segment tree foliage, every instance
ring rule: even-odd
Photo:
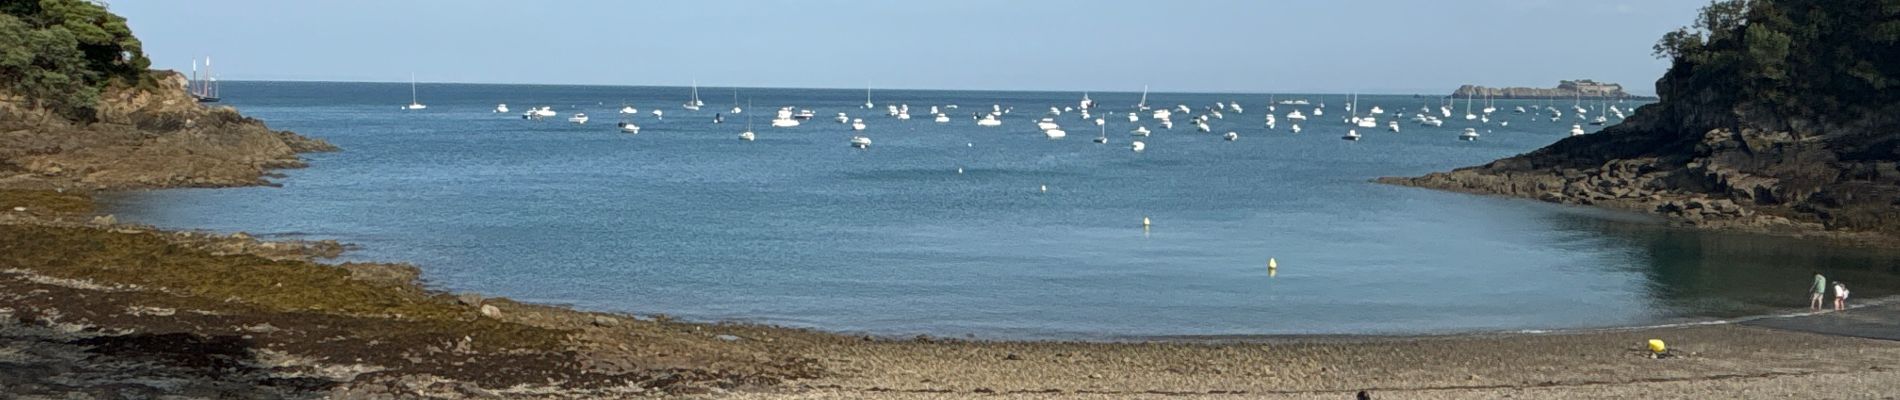
[[[1858,119],[1900,102],[1900,51],[1900,0],[1717,0],[1702,9],[1694,25],[1666,33],[1653,47],[1655,55],[1673,60],[1670,71],[1658,85],[1658,93],[1665,99],[1740,110],[1743,119],[1758,118],[1784,122],[1793,118],[1815,122],[1820,126]]]
[[[27,102],[29,106],[47,109],[76,120],[90,120],[97,106],[100,93],[111,84],[138,84],[150,79],[147,70],[151,63],[143,53],[141,44],[132,34],[124,18],[110,13],[102,5],[83,0],[0,0],[0,90]]]

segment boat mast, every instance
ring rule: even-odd
[[[418,104],[417,92],[416,85],[416,78],[414,73],[412,71],[412,104]]]

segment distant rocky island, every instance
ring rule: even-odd
[[[1616,83],[1598,82],[1587,79],[1578,80],[1561,80],[1556,88],[1503,87],[1499,88],[1471,85],[1461,85],[1450,97],[1488,97],[1496,99],[1573,99],[1577,98],[1592,99],[1635,99],[1639,100],[1654,99],[1654,97],[1636,96],[1624,91],[1622,85]]]

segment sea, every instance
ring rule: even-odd
[[[1137,90],[1074,92],[900,90],[871,88],[869,110],[864,88],[822,89],[698,87],[705,108],[687,111],[688,87],[516,85],[422,83],[415,88],[424,110],[408,110],[410,83],[222,82],[223,103],[276,128],[327,140],[343,150],[307,155],[311,167],[285,171],[277,187],[155,190],[108,195],[105,209],[123,221],[279,239],[338,240],[356,246],[338,261],[413,262],[429,287],[593,310],[665,315],[682,320],[751,322],[893,338],[920,335],[1005,340],[1107,340],[1278,335],[1412,335],[1605,328],[1718,320],[1802,310],[1814,271],[1848,283],[1858,298],[1883,297],[1900,290],[1900,256],[1890,251],[1835,247],[1813,241],[1678,229],[1640,214],[1378,184],[1372,179],[1454,169],[1526,152],[1566,138],[1574,123],[1593,133],[1598,128],[1574,117],[1572,101],[1495,100],[1490,122],[1463,119],[1466,101],[1434,95],[1360,95],[1362,115],[1380,106],[1379,128],[1357,128],[1363,140],[1346,141],[1349,94],[1148,92],[1146,103],[1158,109],[1187,106],[1165,130],[1145,111],[1134,124],[1125,118],[1143,96]],[[1449,102],[1455,114],[1439,128],[1415,124],[1408,114]],[[817,117],[789,129],[768,124],[780,107],[812,111]],[[1189,120],[1217,103],[1237,103],[1201,133]],[[1101,127],[1072,110],[1085,95],[1096,102]],[[1050,140],[1034,122],[1051,117],[1068,136]],[[1559,107],[1565,116],[1555,123],[1544,112],[1515,113],[1518,106]],[[974,115],[1006,109],[997,127],[977,126]],[[523,119],[522,111],[543,105],[560,114],[541,120]],[[861,133],[833,120],[839,112],[865,121]],[[1285,114],[1296,109],[1310,117],[1297,135]],[[885,106],[908,104],[910,120],[886,116]],[[854,134],[873,139],[865,150],[848,145]],[[931,121],[931,105],[951,116],[946,124]],[[619,131],[622,120],[641,126],[638,135]],[[1467,127],[1482,135],[1475,141],[1458,140]],[[566,121],[577,112],[591,116],[584,125]],[[1151,129],[1149,138],[1129,134],[1138,125]],[[758,140],[737,139],[750,125]],[[1275,105],[1298,98],[1311,105]]]

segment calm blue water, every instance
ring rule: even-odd
[[[168,227],[250,232],[269,237],[340,240],[363,246],[347,259],[416,262],[430,285],[592,309],[665,314],[697,320],[741,320],[871,334],[1093,339],[1185,335],[1429,333],[1622,326],[1749,314],[1805,305],[1806,276],[1815,268],[1849,282],[1864,299],[1900,288],[1893,254],[1830,248],[1792,240],[1678,231],[1634,215],[1373,184],[1368,179],[1450,169],[1524,152],[1560,140],[1571,125],[1499,112],[1509,128],[1450,119],[1442,129],[1403,123],[1403,134],[1363,128],[1361,143],[1341,141],[1344,95],[1293,95],[1329,105],[1301,134],[1264,130],[1267,95],[1154,93],[1149,102],[1159,106],[1241,101],[1248,112],[1213,121],[1215,132],[1238,131],[1237,143],[1194,131],[1180,114],[1174,131],[1156,129],[1144,154],[1128,150],[1130,124],[1118,114],[1107,119],[1108,145],[1090,143],[1098,130],[1070,113],[1059,118],[1070,137],[1048,141],[1031,122],[1051,105],[1073,105],[1080,93],[875,91],[878,112],[862,110],[863,90],[741,89],[757,119],[758,142],[740,142],[743,115],[715,125],[709,119],[733,105],[729,88],[702,88],[706,111],[683,111],[686,88],[424,84],[425,111],[401,111],[409,96],[407,84],[226,82],[226,103],[279,128],[329,140],[345,151],[311,155],[312,168],[289,171],[280,188],[145,191],[112,198],[110,210],[125,219]],[[789,130],[766,127],[770,112],[783,104],[813,109],[820,117]],[[870,150],[848,148],[849,129],[829,119],[839,111],[867,119]],[[980,128],[968,117],[994,103],[1015,108],[1002,127]],[[617,133],[614,113],[624,101],[640,108],[640,135]],[[1435,100],[1399,96],[1364,96],[1360,107],[1413,108]],[[1135,104],[1137,93],[1091,93],[1111,112]],[[562,117],[539,122],[518,119],[518,112],[537,105],[554,106]],[[952,123],[935,124],[923,112],[931,105],[959,104]],[[908,102],[917,118],[903,122],[882,115],[884,103]],[[1485,136],[1477,142],[1457,142],[1456,133],[1475,125]],[[594,116],[586,126],[563,122],[576,110]],[[515,112],[490,113],[502,101]],[[1532,102],[1498,102],[1501,109]]]

